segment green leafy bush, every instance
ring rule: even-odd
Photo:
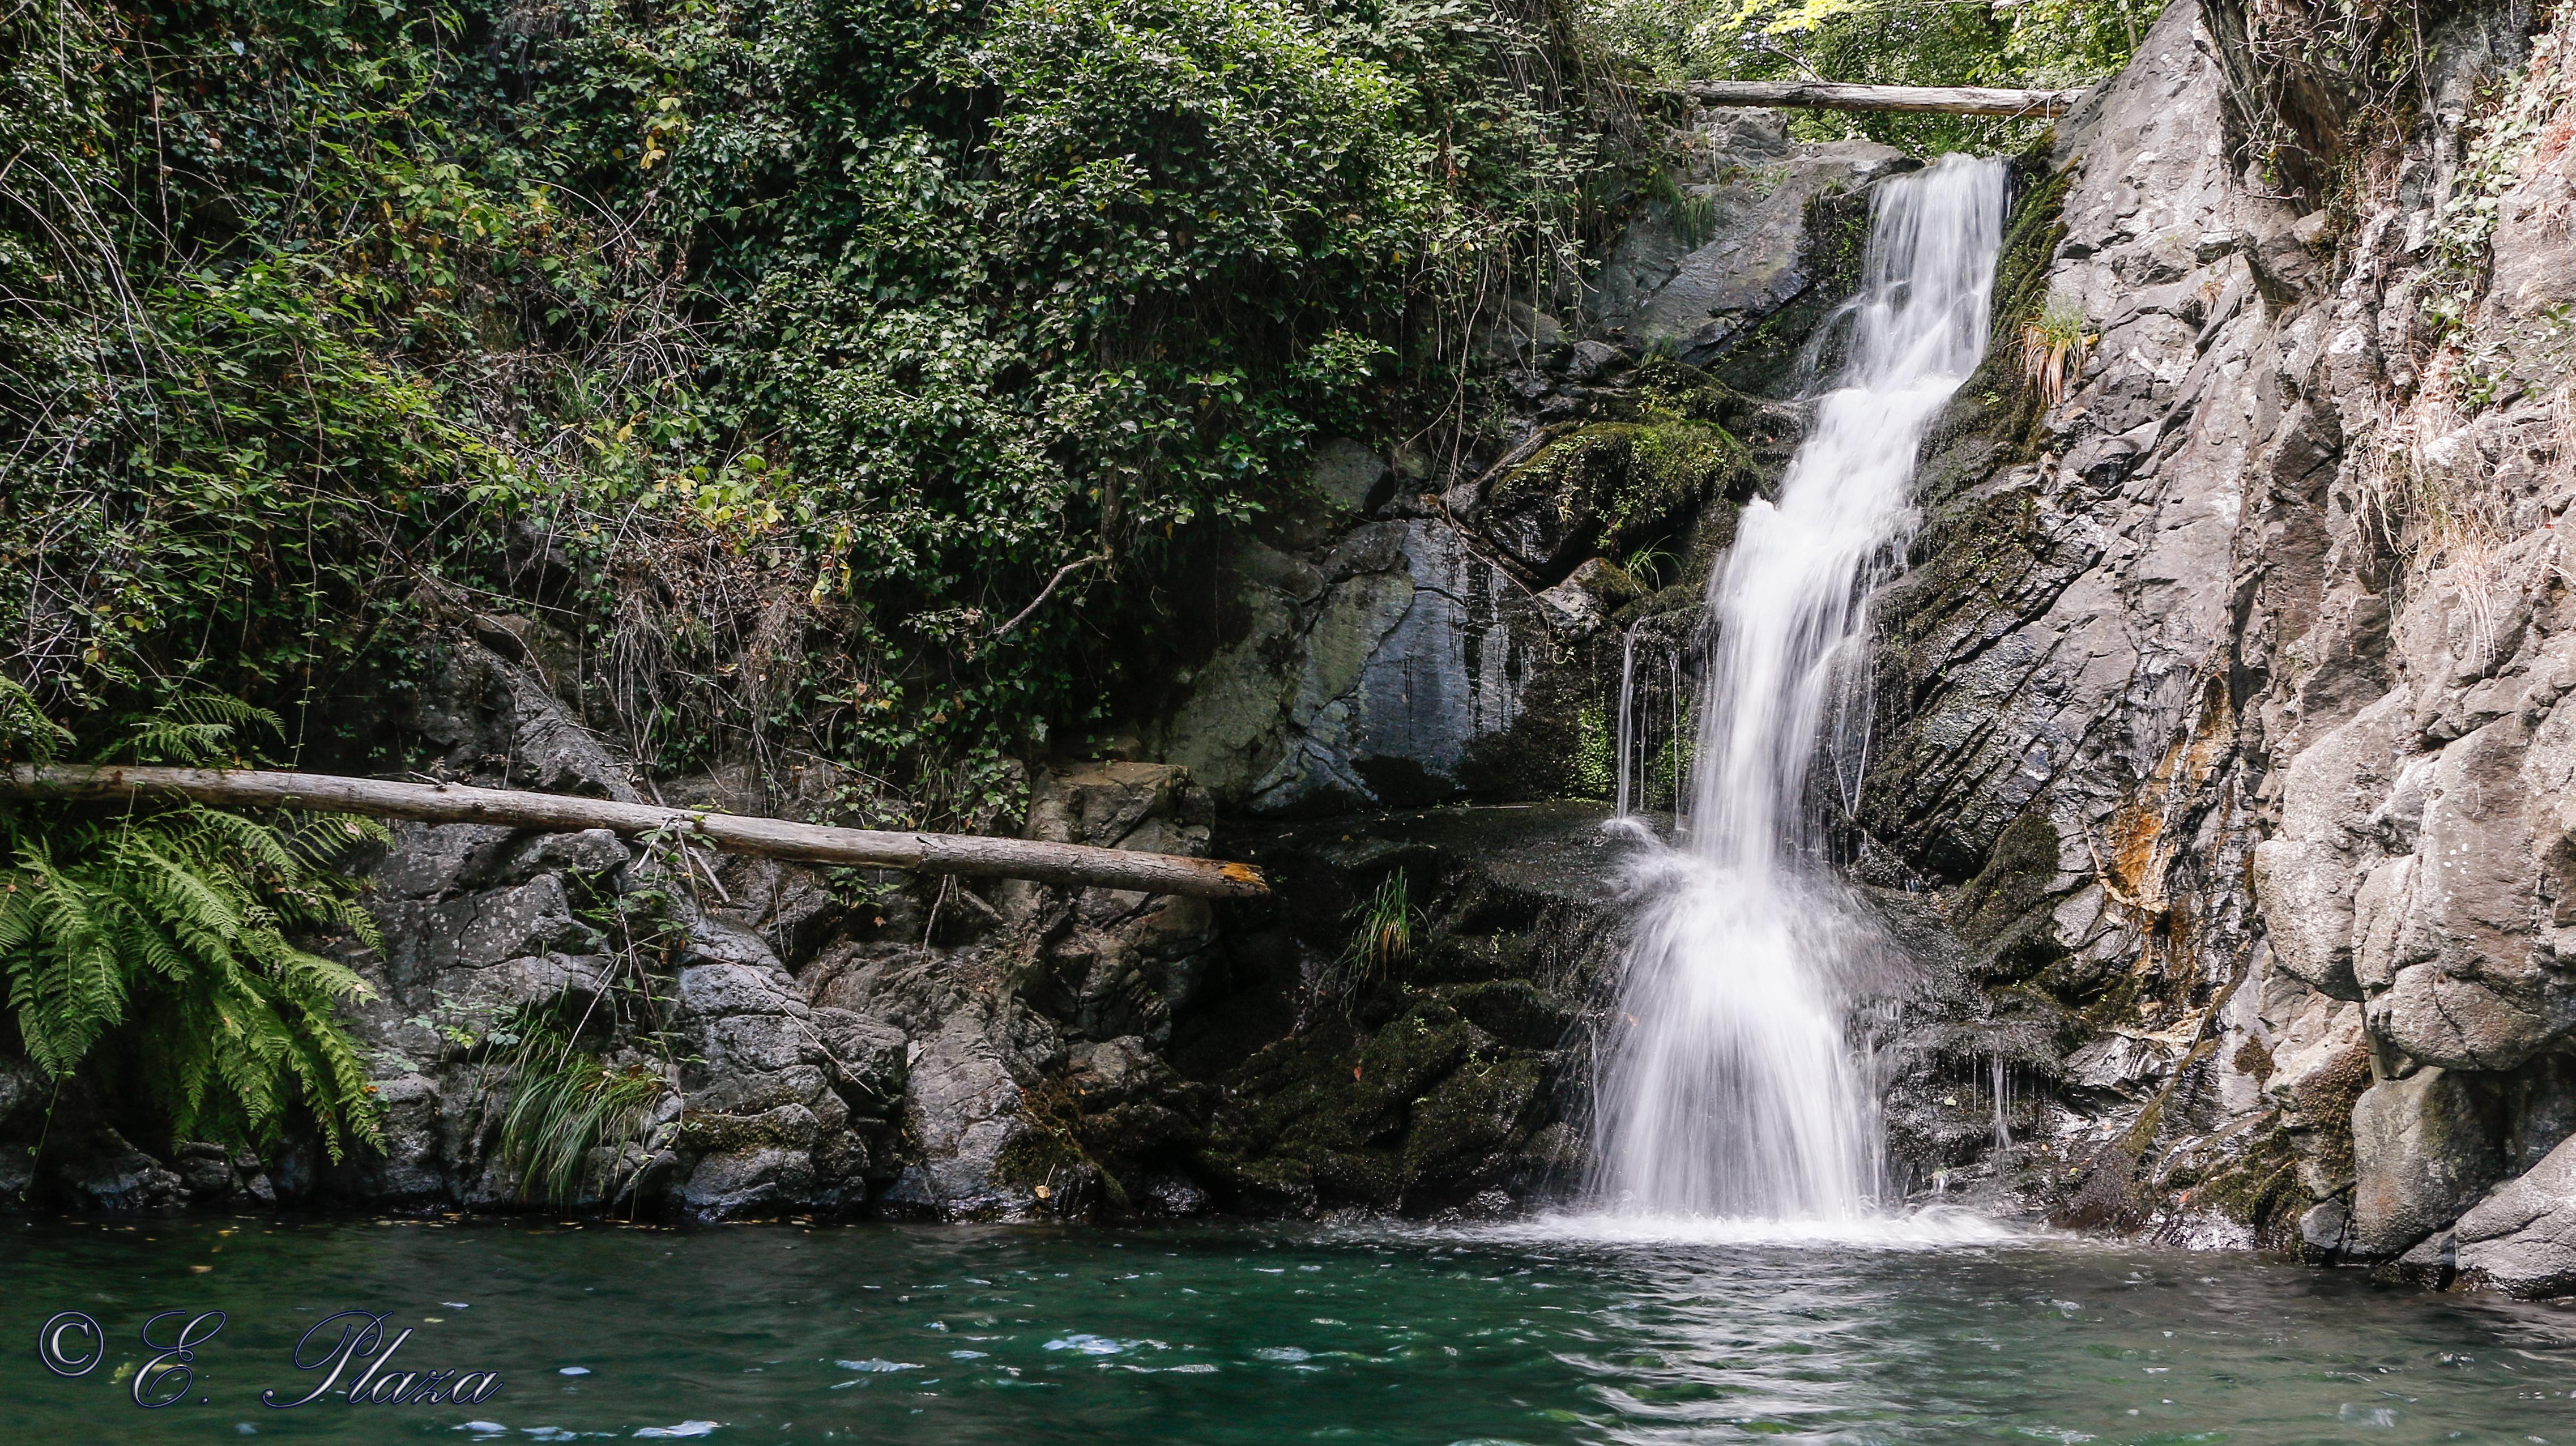
[[[0,17],[0,144],[21,158],[0,230],[0,414],[27,445],[0,456],[0,661],[64,717],[193,679],[285,710],[316,743],[361,745],[387,691],[413,682],[474,612],[528,613],[566,639],[584,707],[659,771],[802,748],[877,782],[862,811],[918,822],[989,815],[1032,722],[1079,728],[1110,713],[1199,626],[1176,590],[1234,528],[1297,493],[1309,445],[1327,429],[1409,435],[1458,407],[1471,317],[1563,285],[1577,236],[1608,221],[1620,109],[1601,103],[1559,0],[1424,6],[1269,0],[1008,0],[941,6],[882,0],[333,6],[290,0],[41,0]]]

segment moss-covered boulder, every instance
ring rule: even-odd
[[[1597,554],[1620,558],[1685,535],[1702,506],[1723,497],[1749,495],[1759,474],[1752,451],[1727,424],[1758,412],[1755,405],[1694,369],[1669,360],[1652,360],[1632,370],[1619,390],[1599,402],[1598,419],[1555,435],[1523,463],[1492,483],[1482,506],[1483,532],[1541,583],[1554,583]]]

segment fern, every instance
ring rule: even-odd
[[[295,1109],[310,1115],[335,1161],[352,1140],[381,1146],[381,1125],[364,1059],[336,1012],[369,992],[355,972],[295,945],[298,934],[343,929],[371,947],[381,941],[356,899],[356,885],[329,867],[352,843],[386,836],[374,822],[333,816],[274,823],[192,804],[150,809],[0,802],[0,973],[26,1054],[52,1078],[83,1074],[132,1079],[119,1103],[167,1125],[173,1137],[264,1148],[277,1142]],[[232,700],[192,694],[124,722],[121,735],[98,755],[109,760],[204,765],[232,761],[238,728],[276,725],[275,716]],[[0,750],[44,759],[73,742],[21,689],[0,679]]]

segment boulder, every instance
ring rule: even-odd
[[[1244,599],[1253,609],[1248,630],[1198,670],[1186,695],[1147,740],[1170,762],[1188,767],[1221,807],[1275,810],[1366,800],[1418,805],[1455,794],[1459,767],[1477,741],[1508,731],[1518,717],[1527,680],[1547,658],[1547,630],[1519,585],[1445,518],[1426,517],[1361,524],[1313,564],[1282,557],[1245,580]]]
[[[1776,111],[1715,112],[1692,133],[1681,208],[1656,207],[1627,228],[1593,280],[1584,308],[1603,330],[1639,348],[1663,345],[1694,365],[1707,365],[1750,350],[1764,363],[1786,362],[1796,347],[1763,347],[1762,325],[1785,309],[1830,310],[1856,279],[1857,255],[1847,254],[1847,237],[1811,234],[1812,204],[1832,192],[1855,190],[1906,165],[1902,152],[1874,142],[1796,143],[1788,138],[1786,118]],[[1768,365],[1776,385],[1792,383],[1794,366]]]
[[[2498,719],[2443,748],[2430,774],[2415,865],[2374,875],[2366,895],[2364,972],[2385,983],[2367,1001],[2371,1031],[2415,1059],[2461,1068],[2512,1069],[2576,1027],[2576,977],[2562,971],[2534,933],[2542,920],[2535,831],[2555,808],[2526,775],[2533,731],[2518,716]]]
[[[906,1168],[885,1200],[890,1207],[945,1218],[1019,1216],[1031,1209],[1030,1182],[1006,1181],[1002,1167],[1005,1153],[1030,1128],[1021,1113],[1022,1089],[1008,1067],[1009,1047],[983,1005],[971,1003],[949,1015],[913,1056],[905,1102],[905,1121],[918,1161]]]
[[[2492,1095],[2471,1077],[2438,1067],[2426,1067],[2403,1079],[2382,1080],[2363,1094],[2353,1108],[2353,1141],[2356,1166],[2349,1250],[2374,1259],[2397,1256],[2454,1220],[2505,1172],[2501,1125]]]
[[[606,942],[600,932],[574,917],[562,877],[549,873],[518,886],[464,894],[438,903],[383,903],[376,911],[386,939],[387,963],[397,984],[426,983],[448,971],[480,969],[512,960],[553,953],[593,954]]]
[[[815,1183],[813,1159],[807,1150],[768,1146],[752,1146],[710,1154],[700,1159],[677,1193],[686,1217],[698,1223],[712,1223],[798,1209],[813,1193]]]
[[[895,1108],[901,1099],[908,1073],[908,1037],[898,1028],[845,1009],[818,1006],[811,1014],[816,1035],[835,1063],[844,1089],[862,1112],[881,1115]]]
[[[179,1205],[186,1201],[188,1192],[181,1175],[134,1147],[112,1131],[104,1131],[90,1147],[73,1154],[53,1171],[55,1185],[85,1209],[103,1213],[130,1213]]]
[[[2458,1219],[2456,1267],[2464,1279],[2525,1297],[2538,1298],[2576,1294],[2576,1138],[2571,1138],[2549,1153],[2536,1168],[2492,1191]]]
[[[1316,448],[1309,474],[1309,483],[1330,508],[1348,517],[1366,513],[1376,500],[1391,471],[1382,455],[1347,437],[1330,438]]]

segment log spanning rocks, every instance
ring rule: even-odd
[[[230,807],[268,807],[565,832],[604,829],[623,835],[669,834],[733,852],[801,862],[901,869],[930,874],[1019,878],[1048,883],[1210,898],[1252,898],[1269,893],[1260,871],[1247,864],[1028,839],[854,829],[576,796],[290,772],[158,767],[21,764],[0,777],[0,794],[25,798],[76,799],[159,795]]]
[[[1708,81],[1686,85],[1685,92],[1694,102],[1707,107],[1805,107],[1848,111],[1930,113],[2049,119],[2067,113],[2090,89],[2031,90],[1978,87],[1920,87],[1847,84],[1820,81],[1752,82]]]

